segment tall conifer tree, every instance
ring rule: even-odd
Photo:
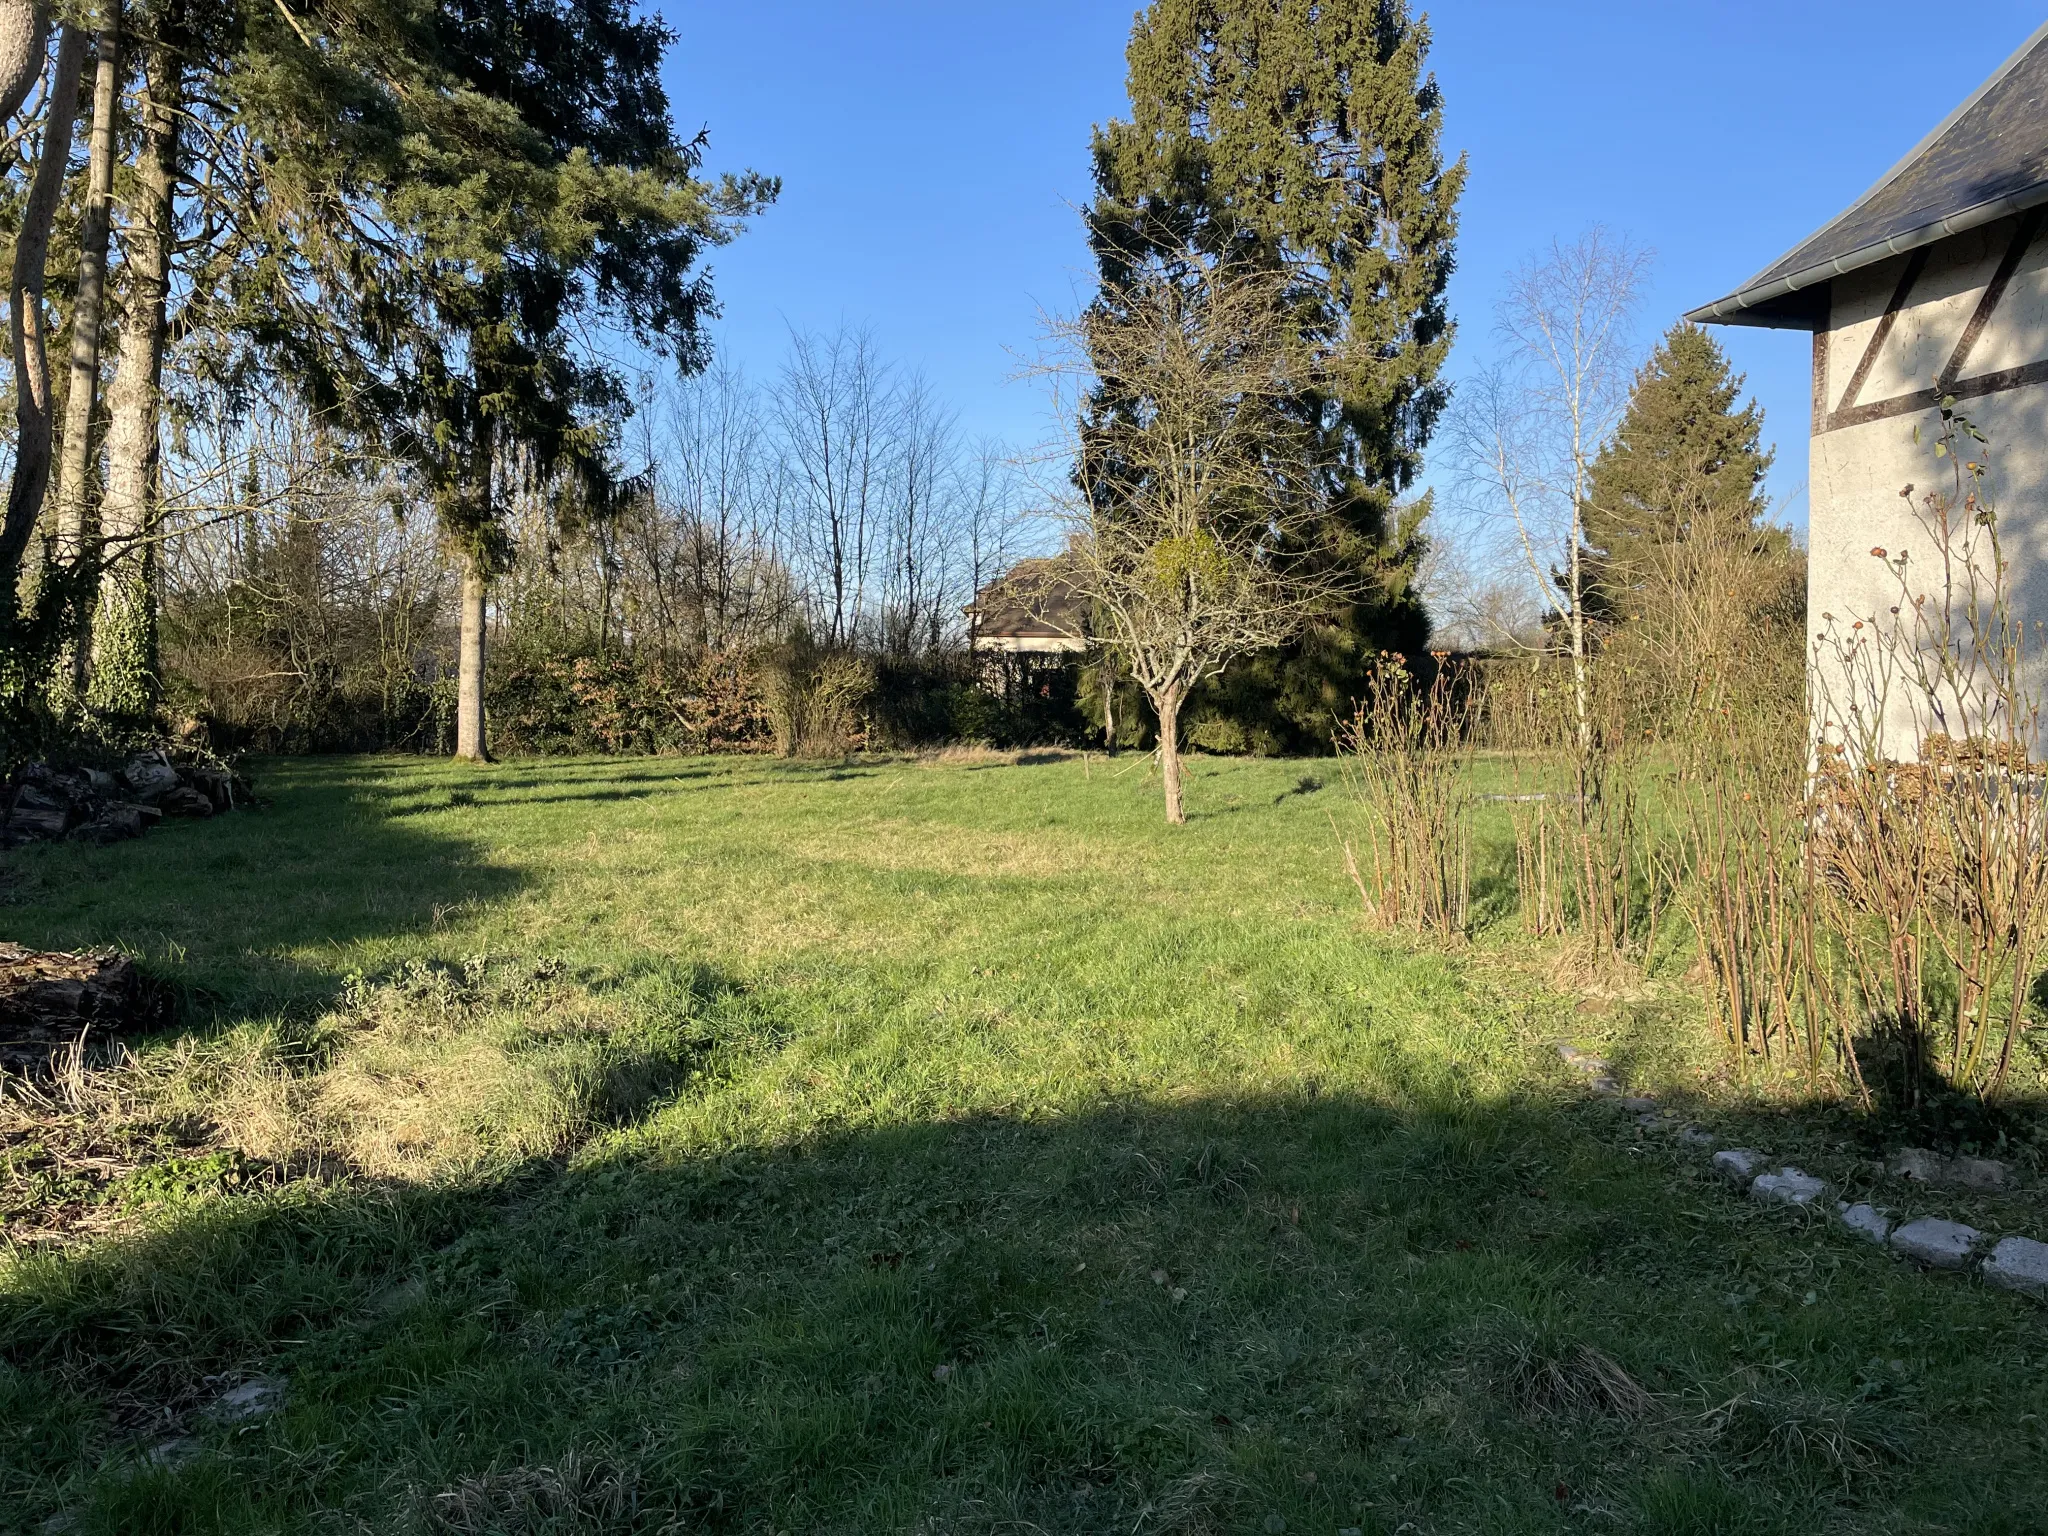
[[[585,506],[603,506],[618,491],[612,446],[631,397],[608,355],[622,338],[693,372],[707,357],[701,322],[714,303],[698,258],[776,195],[770,177],[701,177],[702,140],[680,139],[658,73],[673,33],[625,0],[454,0],[284,7],[257,0],[206,9],[184,0],[139,0],[145,83],[142,129],[159,97],[184,105],[141,143],[138,199],[121,233],[127,317],[109,407],[105,521],[113,534],[147,535],[159,513],[156,457],[164,366],[245,409],[275,384],[297,393],[333,445],[376,446],[409,464],[437,510],[465,574],[464,626],[478,662],[461,701],[467,740],[481,752],[481,613],[504,493],[514,482],[552,482]],[[144,714],[154,694],[153,598],[145,540],[107,569],[94,632],[93,699],[111,713]]]
[[[1420,648],[1428,623],[1410,584],[1421,553],[1421,505],[1396,506],[1413,481],[1448,392],[1440,377],[1453,332],[1444,305],[1465,163],[1443,164],[1440,92],[1424,69],[1430,32],[1403,0],[1155,0],[1137,19],[1127,55],[1131,118],[1099,129],[1093,143],[1096,195],[1087,220],[1105,306],[1114,307],[1143,266],[1239,263],[1287,272],[1299,331],[1318,354],[1318,388],[1292,404],[1319,435],[1318,465],[1331,493],[1323,548],[1357,576],[1361,597],[1288,650],[1252,658],[1223,679],[1227,708],[1269,740],[1319,743],[1362,688],[1366,660],[1379,647]],[[1090,409],[1099,416],[1128,405],[1098,394]]]
[[[1762,446],[1763,412],[1753,400],[1737,408],[1743,384],[1716,341],[1701,328],[1682,321],[1672,328],[1636,377],[1621,425],[1593,465],[1582,522],[1588,554],[1588,611],[1611,623],[1639,616],[1642,577],[1659,559],[1659,550],[1699,531],[1723,539],[1754,539],[1758,548],[1785,540],[1783,532],[1763,524],[1768,505],[1762,486],[1774,456]]]

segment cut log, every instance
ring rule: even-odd
[[[168,993],[143,975],[131,959],[112,950],[81,953],[32,951],[0,940],[0,1066],[45,1067],[61,1052],[126,1032],[155,1027],[168,1017]]]
[[[120,804],[110,805],[97,816],[73,828],[68,836],[74,841],[103,845],[140,836],[148,825],[160,817],[161,813],[154,808]]]
[[[214,815],[215,802],[200,790],[181,784],[159,797],[157,804],[165,815],[172,816],[205,818]]]
[[[25,842],[63,838],[71,823],[71,817],[67,809],[19,806],[6,816],[4,827],[4,839],[9,846]]]

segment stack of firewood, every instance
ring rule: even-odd
[[[141,973],[132,960],[112,950],[85,952],[38,952],[0,940],[0,1067],[45,1068],[63,1053],[86,1048],[115,1035],[156,1026],[167,1018],[169,998],[164,989]]]
[[[18,771],[0,793],[0,846],[61,839],[105,843],[136,837],[164,816],[205,817],[251,803],[253,797],[248,783],[227,768],[202,761],[175,761],[162,752],[136,755],[116,772],[89,767],[57,768],[45,763],[30,763]]]

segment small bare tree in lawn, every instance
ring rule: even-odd
[[[1057,382],[1092,392],[1095,410],[1084,429],[1078,399],[1060,398],[1060,419],[1072,423],[1075,473],[1065,497],[1072,586],[1090,601],[1101,641],[1142,689],[1156,713],[1167,820],[1184,822],[1178,722],[1189,691],[1237,657],[1284,643],[1348,591],[1346,578],[1316,547],[1325,492],[1314,465],[1312,428],[1285,407],[1299,397],[1312,363],[1287,320],[1285,283],[1277,277],[1218,268],[1161,265],[1129,282],[1115,306],[1099,303],[1078,316],[1049,322],[1054,351],[1046,369]]]

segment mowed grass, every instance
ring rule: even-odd
[[[1363,930],[1335,841],[1349,813],[1332,764],[1200,761],[1187,828],[1165,828],[1142,761],[654,761],[496,765],[340,760],[259,764],[267,808],[113,847],[17,854],[0,935],[43,946],[123,943],[182,987],[184,1022],[51,1115],[47,1146],[11,1131],[10,1248],[0,1260],[0,1528],[28,1531],[1463,1532],[2033,1532],[2048,1509],[2048,1312],[1960,1277],[1920,1275],[1812,1219],[1752,1207],[1670,1144],[1582,1097],[1549,1042],[1617,1043],[1647,1062],[1697,1058],[1682,1012],[1596,1017],[1484,956],[1409,949]],[[282,1412],[239,1424],[207,1412],[226,1388],[260,1376],[287,1383]]]

